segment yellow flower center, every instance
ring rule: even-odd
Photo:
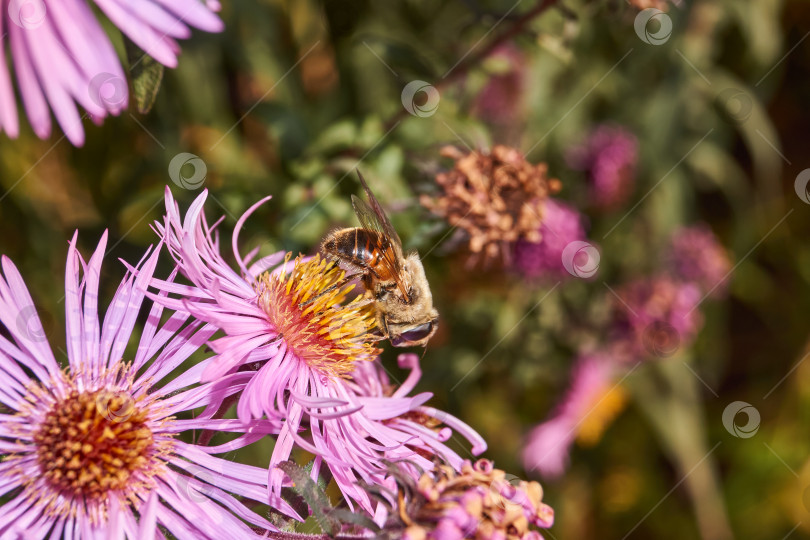
[[[158,401],[148,395],[133,397],[134,373],[130,364],[117,363],[92,378],[101,388],[88,389],[87,375],[65,372],[57,374],[53,380],[29,384],[25,397],[15,414],[20,420],[9,425],[9,435],[27,448],[2,457],[7,476],[16,479],[23,488],[23,497],[28,503],[40,506],[44,514],[57,518],[86,513],[93,524],[101,523],[106,517],[111,497],[117,497],[121,504],[134,503],[155,487],[154,477],[169,472],[165,458],[172,452],[174,444],[173,432],[167,428],[172,419],[160,413]],[[28,467],[33,456],[41,474],[32,475]],[[54,388],[65,388],[57,395]]]
[[[371,360],[381,352],[369,337],[369,332],[377,325],[373,306],[362,294],[344,304],[349,292],[355,287],[345,283],[345,272],[336,264],[317,255],[305,263],[300,255],[295,259],[292,271],[266,273],[259,277],[256,286],[259,304],[267,315],[269,320],[294,354],[311,368],[331,376],[346,377],[353,371],[355,360]],[[287,254],[284,265],[288,265],[291,255]]]
[[[146,426],[146,411],[136,406],[135,400],[126,392],[111,392],[106,390],[83,392],[73,390],[67,397],[55,403],[34,435],[34,441],[37,446],[37,460],[44,477],[55,489],[66,495],[83,496],[87,499],[101,499],[111,490],[122,490],[127,486],[130,476],[147,465],[154,441],[151,430]]]

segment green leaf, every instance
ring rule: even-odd
[[[319,474],[317,478],[317,484],[320,489],[324,491],[326,490],[328,483],[327,478],[323,474]],[[311,478],[312,472],[314,466],[315,460],[311,460],[302,468],[306,471],[307,475]]]
[[[129,63],[132,82],[133,92],[138,112],[143,115],[150,111],[154,103],[161,84],[164,71],[164,66],[148,55],[129,39],[124,37],[126,51]]]
[[[339,532],[340,528],[340,523],[333,517],[330,514],[332,510],[330,500],[323,490],[311,479],[308,472],[297,464],[291,461],[286,461],[278,464],[278,468],[285,472],[290,478],[293,483],[292,489],[303,498],[309,506],[313,517],[324,532],[333,536]]]

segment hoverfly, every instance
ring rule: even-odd
[[[360,274],[366,293],[376,310],[377,324],[384,337],[395,347],[424,346],[437,330],[438,312],[433,306],[431,292],[418,253],[403,254],[401,240],[362,176],[358,171],[360,180],[365,190],[369,203],[353,195],[352,204],[361,226],[336,230],[325,237],[321,246],[323,252],[332,258],[346,263]]]

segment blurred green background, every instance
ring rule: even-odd
[[[704,305],[706,324],[695,345],[671,358],[643,366],[627,380],[632,401],[594,446],[573,448],[571,468],[560,480],[543,481],[547,500],[558,512],[552,538],[694,538],[700,535],[694,504],[693,465],[715,472],[734,536],[748,539],[810,538],[810,371],[807,314],[810,310],[810,208],[794,192],[794,178],[809,165],[810,3],[798,0],[703,0],[669,7],[673,34],[660,46],[643,42],[633,28],[638,10],[623,1],[569,1],[531,17],[535,3],[504,1],[233,1],[223,6],[224,34],[197,34],[184,45],[178,69],[167,72],[153,111],[144,116],[130,110],[98,127],[88,124],[85,148],[75,149],[64,139],[37,140],[30,131],[0,144],[0,249],[21,267],[53,343],[63,343],[63,272],[68,239],[78,227],[83,251],[91,250],[106,227],[112,236],[102,287],[109,299],[124,271],[117,257],[134,263],[156,238],[149,225],[162,214],[164,185],[169,184],[183,208],[200,192],[171,183],[168,163],[180,152],[194,153],[205,162],[210,217],[226,216],[223,233],[228,236],[237,216],[261,196],[275,196],[248,222],[242,245],[311,253],[328,229],[356,224],[348,197],[361,191],[353,171],[358,166],[386,207],[407,248],[420,250],[443,323],[424,356],[421,390],[435,392],[434,405],[455,414],[480,431],[491,445],[487,455],[506,471],[526,477],[519,458],[526,432],[549,415],[567,386],[576,349],[593,338],[590,326],[606,313],[606,284],[615,284],[654,272],[661,264],[660,252],[675,227],[707,221],[735,259],[729,299]],[[438,156],[442,145],[485,149],[499,142],[516,146],[562,181],[561,197],[588,215],[590,238],[600,245],[602,259],[598,280],[566,282],[537,306],[549,288],[530,284],[503,268],[469,268],[447,225],[418,205],[418,194],[435,192],[434,174],[453,165]],[[563,154],[599,123],[621,123],[638,136],[640,153],[635,190],[626,205],[608,213],[590,213],[584,206],[585,176],[569,168]],[[487,82],[511,69],[490,52],[508,43],[522,56],[523,89],[514,99],[515,112],[488,120],[476,110],[476,98]],[[714,450],[705,462],[682,460],[666,430],[668,407],[677,402],[691,417],[695,446]],[[751,404],[762,414],[758,433],[747,439],[733,437],[720,422],[724,408],[737,399]],[[427,81],[440,91],[436,113],[422,118],[405,111],[399,94],[413,80]],[[676,383],[652,393],[643,390],[661,380]],[[384,359],[395,373],[395,351],[388,349]]]

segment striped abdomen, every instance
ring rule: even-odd
[[[323,250],[327,253],[362,268],[370,270],[379,280],[386,281],[392,280],[395,278],[384,261],[387,255],[391,261],[395,256],[391,243],[376,232],[361,228],[351,228],[337,231],[323,242]]]

